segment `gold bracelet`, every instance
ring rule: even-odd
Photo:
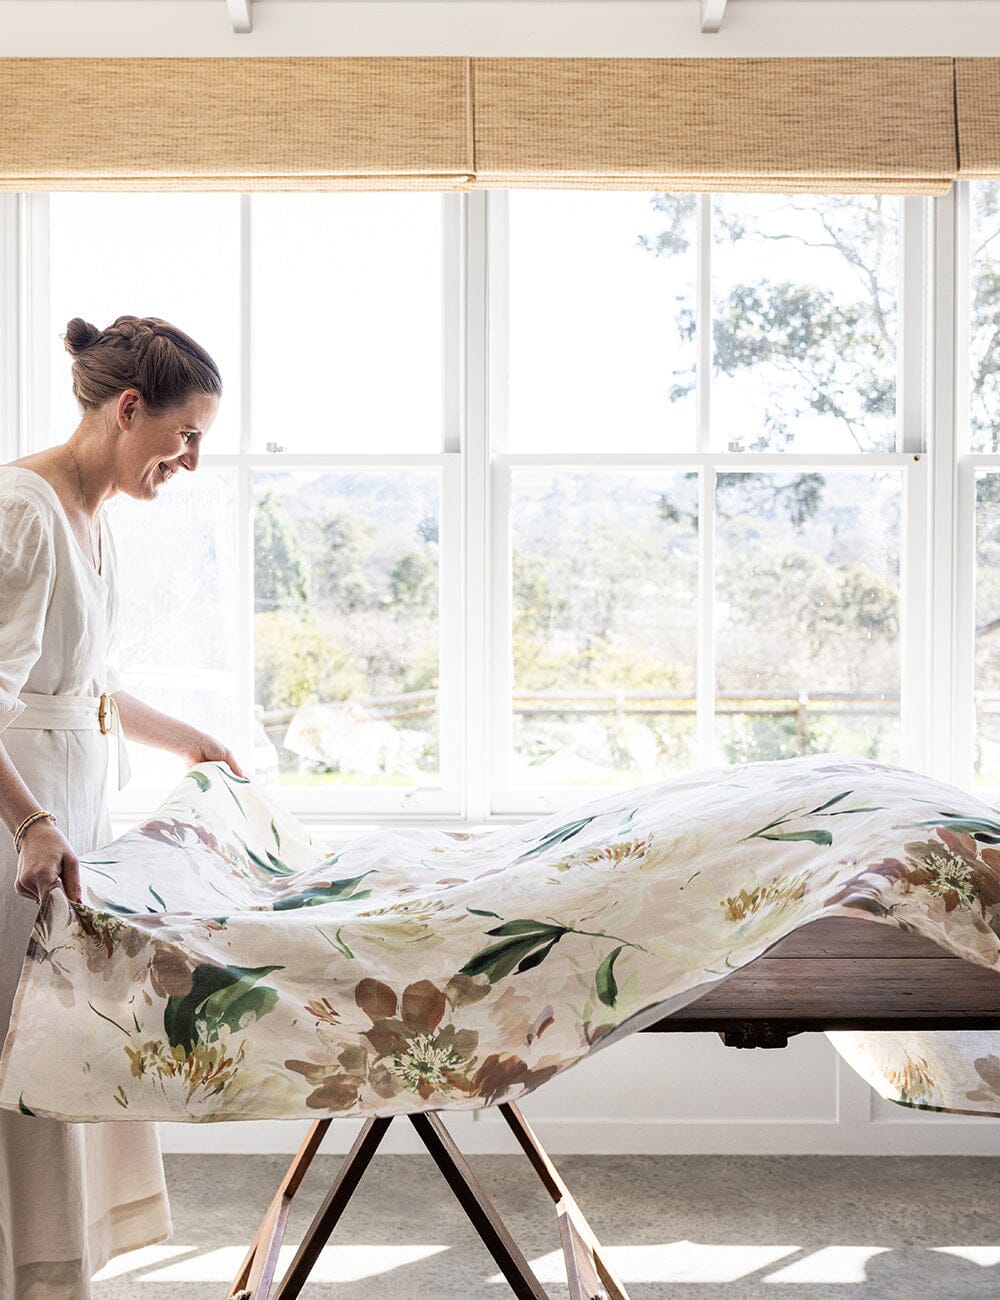
[[[21,841],[26,830],[38,820],[49,818],[55,825],[56,819],[53,813],[43,809],[39,809],[24,818],[13,834],[15,851],[19,854],[21,849]]]

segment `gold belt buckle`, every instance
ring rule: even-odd
[[[105,693],[100,696],[98,715],[100,730],[102,734],[108,734],[111,729],[112,703],[112,697]]]

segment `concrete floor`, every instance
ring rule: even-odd
[[[674,1297],[778,1300],[782,1297],[947,1300],[1000,1295],[1000,1224],[997,1213],[1000,1161],[995,1158],[883,1157],[560,1157],[555,1161],[634,1300]],[[302,1296],[343,1300],[502,1300],[512,1294],[428,1156],[377,1155]],[[168,1154],[164,1156],[175,1228],[172,1241],[111,1261],[94,1279],[93,1300],[221,1300],[288,1162],[288,1156],[213,1156]],[[479,1156],[470,1161],[551,1297],[567,1297],[554,1208],[526,1161],[514,1156]],[[340,1157],[317,1155],[295,1200],[286,1237],[288,1258],[329,1185]]]

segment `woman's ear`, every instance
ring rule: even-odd
[[[119,395],[116,412],[119,427],[126,428],[130,425],[137,406],[142,398],[137,389],[132,388],[125,390]]]

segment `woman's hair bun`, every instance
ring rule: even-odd
[[[95,409],[127,388],[136,388],[149,410],[162,411],[182,403],[193,392],[221,396],[222,382],[218,367],[212,358],[194,339],[162,318],[121,315],[103,330],[79,317],[69,320],[63,339],[65,348],[72,356],[73,393],[82,410]]]
[[[77,316],[69,321],[63,338],[65,350],[74,356],[78,355],[93,344],[100,335],[102,331],[92,324]]]

